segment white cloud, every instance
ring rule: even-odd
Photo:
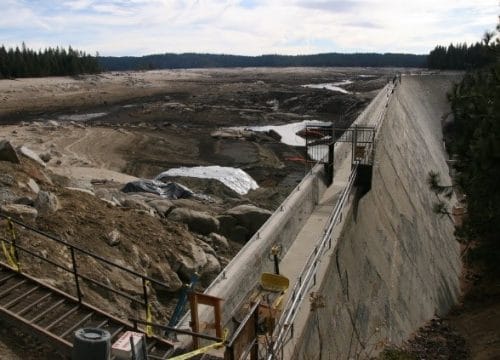
[[[33,2],[18,0],[5,0],[7,4],[0,19],[0,30],[9,45],[14,45],[24,41],[29,45],[34,43],[42,46],[71,45],[92,52],[98,51],[104,55],[136,55],[167,52],[208,52],[258,55],[268,53],[281,53],[285,54],[350,51],[407,52],[426,53],[437,44],[447,44],[451,42],[478,41],[485,30],[494,29],[499,8],[496,0],[422,0],[416,1],[384,0],[353,0],[349,1],[331,0],[186,0],[131,0],[127,1],[111,0],[77,0]]]

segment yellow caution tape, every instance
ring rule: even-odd
[[[146,321],[148,324],[152,323],[152,316],[151,305],[149,302],[146,311]],[[148,337],[154,336],[153,335],[153,327],[150,325],[146,325],[146,333]]]
[[[148,302],[146,310],[146,323],[149,325],[146,325],[146,333],[148,337],[150,337],[154,335],[153,331],[153,327],[150,325],[153,321],[152,312],[152,308],[151,303]],[[146,288],[149,284],[149,281],[146,281]]]
[[[2,240],[2,247],[5,257],[7,260],[10,266],[14,268],[16,271],[20,271],[20,267],[18,261],[16,252],[15,248],[13,244],[15,242],[16,238],[14,227],[10,218],[6,221],[8,221],[8,226],[11,233],[12,241],[8,250],[5,243],[6,242]]]
[[[223,340],[220,342],[218,342],[198,349],[188,353],[184,354],[171,358],[168,359],[173,360],[186,360],[191,358],[197,355],[203,354],[207,352],[212,349],[217,349],[224,346],[225,341],[227,340],[228,334],[228,329],[226,328],[224,329]]]

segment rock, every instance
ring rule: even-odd
[[[121,240],[121,234],[116,228],[106,235],[106,237],[108,245],[113,246],[115,246],[119,244]]]
[[[7,188],[0,187],[0,204],[5,203],[9,203],[13,202],[16,198],[16,195],[11,191]]]
[[[223,235],[227,238],[233,241],[241,243],[245,243],[251,236],[249,229],[239,224],[238,225],[238,220],[234,217],[230,215],[222,215],[217,217],[220,223],[220,225],[218,233]]]
[[[219,261],[215,256],[211,254],[207,254],[207,261],[200,273],[202,282],[205,285],[209,285],[210,282],[218,275],[221,270],[221,266]]]
[[[228,237],[233,241],[241,243],[245,243],[250,239],[253,234],[245,227],[240,225],[238,225],[231,229],[231,230]]]
[[[211,254],[215,256],[216,256],[216,253],[212,246],[206,242],[202,240],[201,240],[197,242],[197,245],[201,247],[206,254]]]
[[[233,228],[237,225],[237,221],[235,217],[228,215],[218,215],[217,218],[219,222],[220,226],[219,227],[219,233],[227,237],[231,230]]]
[[[0,161],[7,161],[13,163],[19,164],[20,162],[19,158],[16,151],[15,150],[12,146],[9,141],[5,140],[1,140],[0,143]]]
[[[275,130],[271,129],[272,130],[267,131],[267,135],[272,138],[278,141],[281,141],[281,135],[277,132]]]
[[[52,156],[50,153],[44,153],[40,154],[41,161],[42,160],[46,163],[47,163],[51,160]]]
[[[162,216],[167,216],[169,212],[172,208],[174,206],[172,202],[169,200],[151,200],[153,201],[148,201],[147,204],[157,211],[158,214]]]
[[[166,256],[171,267],[180,277],[184,281],[188,282],[194,272],[200,272],[207,263],[207,255],[200,246],[197,245],[193,242],[186,240],[186,242],[182,248],[172,249],[167,249]]]
[[[38,211],[34,208],[30,206],[19,204],[8,204],[0,206],[1,211],[7,216],[11,216],[25,220],[35,220],[38,215]]]
[[[75,187],[65,187],[65,189],[72,191],[76,191],[85,193],[93,196],[95,195],[94,192],[88,189],[81,188]]]
[[[149,211],[153,209],[143,200],[138,198],[128,197],[124,197],[121,202],[122,206],[135,209],[136,209]]]
[[[48,120],[46,124],[53,127],[58,127],[60,126],[59,122],[58,122],[54,120]]]
[[[31,178],[30,178],[27,183],[28,188],[34,193],[37,194],[39,193],[40,189],[39,185]]]
[[[270,216],[271,216],[272,212],[268,210],[257,207],[253,205],[239,205],[227,211],[226,214],[227,214],[237,219],[238,224],[244,226],[249,230],[251,234],[255,233]]]
[[[215,233],[210,233],[208,236],[216,250],[220,249],[225,250],[229,249],[229,244],[227,238],[219,234]]]
[[[33,207],[34,205],[34,201],[32,198],[25,196],[21,197],[19,197],[14,200],[14,203],[17,204],[25,205]]]
[[[56,195],[50,192],[44,191],[40,191],[36,199],[34,204],[36,209],[41,213],[48,213],[48,214],[56,212],[60,207],[59,201]]]
[[[0,174],[0,184],[7,185],[7,186],[11,186],[14,184],[15,180],[15,179],[12,175],[6,174]]]
[[[175,208],[168,214],[167,218],[171,220],[181,222],[187,224],[190,230],[204,235],[208,235],[212,232],[217,232],[219,228],[219,222],[216,218],[212,216],[207,213],[188,209],[180,208]]]
[[[18,151],[23,155],[33,160],[44,167],[46,166],[45,162],[32,150],[26,147],[26,146],[22,146],[18,148]]]
[[[150,277],[163,283],[168,286],[164,287],[157,284],[152,283],[152,287],[158,292],[175,292],[181,289],[183,284],[178,275],[174,272],[172,270],[170,266],[167,262],[160,263],[153,263],[149,270]]]

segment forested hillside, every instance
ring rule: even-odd
[[[233,67],[292,67],[296,66],[313,67],[324,67],[329,66],[336,67],[426,67],[427,55],[402,54],[390,53],[381,54],[373,53],[356,53],[350,54],[330,53],[311,55],[299,55],[295,56],[277,55],[245,56],[189,53],[179,54],[168,53],[164,54],[150,55],[139,57],[100,57],[99,62],[104,70],[129,70],[152,69]]]
[[[42,51],[37,51],[27,48],[23,42],[21,49],[19,47],[6,49],[3,45],[0,48],[0,78],[34,77],[49,76],[75,75],[85,73],[98,73],[100,70],[96,57],[91,56],[81,51],[75,50],[70,47],[67,50],[63,48],[48,48]]]

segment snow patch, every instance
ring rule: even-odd
[[[156,181],[166,177],[172,177],[176,176],[191,177],[210,179],[214,179],[218,180],[237,193],[241,195],[247,194],[251,190],[257,189],[259,187],[256,181],[244,171],[238,168],[215,166],[200,166],[196,167],[187,167],[173,168],[163,172],[156,177]]]

